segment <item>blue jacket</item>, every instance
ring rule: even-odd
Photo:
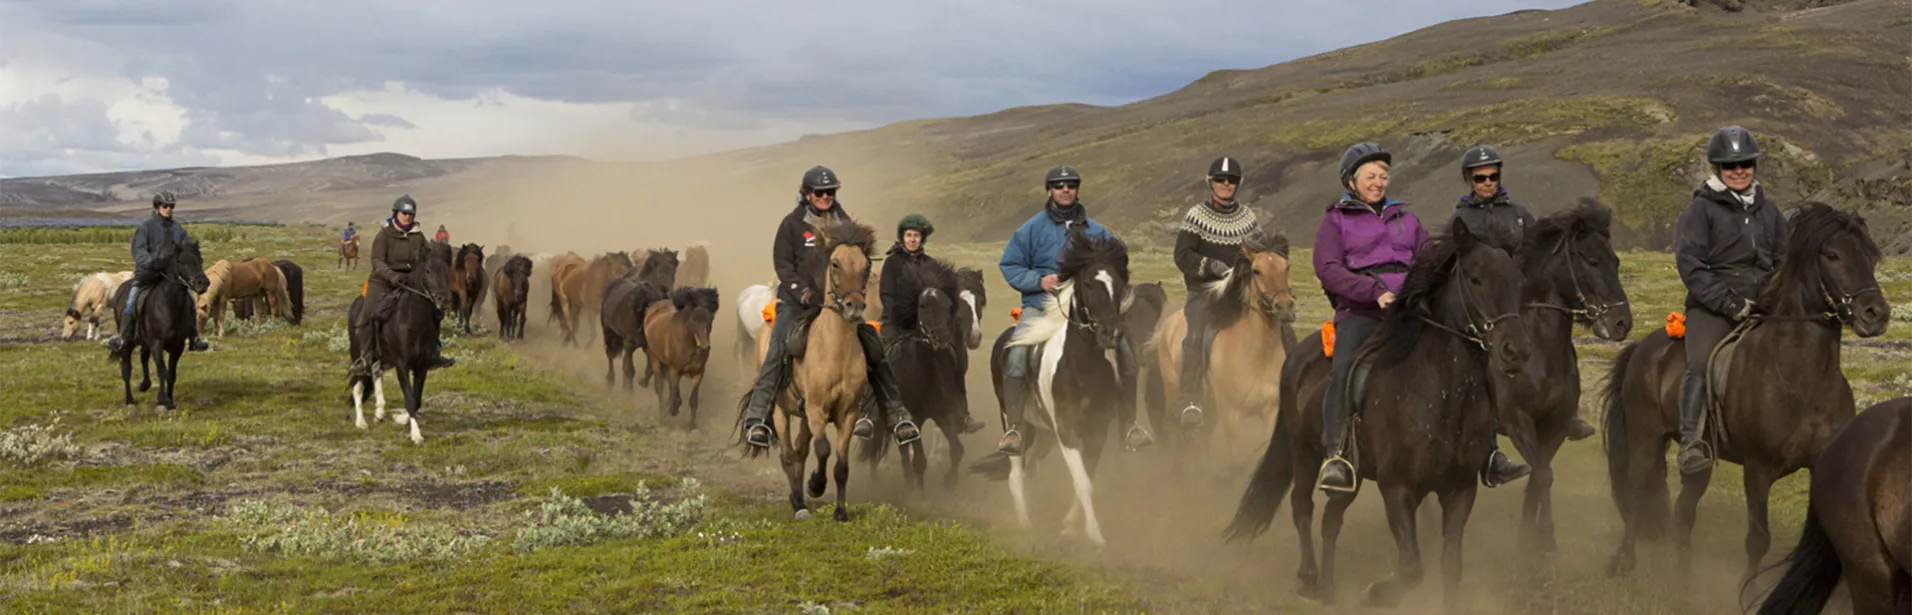
[[[1037,213],[1014,233],[1008,243],[999,265],[1008,284],[1022,294],[1022,308],[1040,310],[1045,293],[1041,287],[1041,277],[1058,273],[1057,262],[1066,242],[1066,226],[1052,219],[1046,209]],[[1111,237],[1107,230],[1098,223],[1084,215],[1081,219],[1086,221],[1088,234],[1106,238]]]

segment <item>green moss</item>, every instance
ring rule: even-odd
[[[1634,230],[1652,229],[1674,220],[1690,199],[1691,191],[1687,175],[1707,137],[1700,137],[1642,140],[1621,139],[1576,144],[1555,152],[1557,158],[1588,165],[1603,182],[1599,198],[1615,210],[1616,218]]]

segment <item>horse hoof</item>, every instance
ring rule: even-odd
[[[356,427],[361,430],[365,430],[368,429],[368,425],[366,421],[360,419],[355,422]]]
[[[850,520],[850,516],[847,511],[847,505],[843,506],[838,506],[833,515],[834,520],[838,522],[847,522]]]
[[[797,510],[794,515],[794,520],[799,522],[809,520],[812,514],[810,510],[806,509]]]
[[[392,415],[394,423],[401,426],[409,423],[409,414],[400,412]]]
[[[1388,581],[1377,581],[1364,588],[1362,593],[1364,605],[1381,608],[1392,608],[1398,605],[1400,598],[1396,593],[1393,586]]]
[[[146,381],[142,381],[135,389],[139,392],[145,392],[149,391],[151,387],[151,383]]]
[[[1317,588],[1312,585],[1304,584],[1296,589],[1295,595],[1302,600],[1319,604],[1324,603]]]
[[[424,441],[423,435],[414,435],[410,437],[410,438],[415,445],[422,445]]]
[[[169,406],[163,405],[155,405],[155,412],[160,413],[165,413],[170,411]]]

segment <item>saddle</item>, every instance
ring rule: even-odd
[[[821,313],[821,308],[797,307],[792,310],[791,317],[795,319],[782,341],[786,361],[803,357],[807,349],[808,335],[808,330],[812,322]]]
[[[1715,451],[1723,450],[1729,439],[1723,423],[1723,395],[1727,389],[1728,379],[1736,354],[1737,346],[1745,334],[1757,326],[1759,320],[1747,319],[1735,326],[1709,353],[1706,372],[1704,376],[1706,400],[1701,409],[1703,415],[1700,423],[1701,439],[1713,445]]]

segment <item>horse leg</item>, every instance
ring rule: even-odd
[[[1071,477],[1076,497],[1076,502],[1085,518],[1085,530],[1089,540],[1099,547],[1106,544],[1093,508],[1093,486],[1088,463],[1084,459],[1083,451],[1063,445],[1061,452]],[[1084,439],[1086,444],[1090,441],[1100,441],[1101,437],[1091,436]]]
[[[1442,565],[1444,589],[1444,601],[1447,613],[1460,613],[1461,580],[1463,576],[1463,537],[1478,490],[1471,481],[1466,487],[1456,491],[1445,492],[1439,495],[1443,514],[1443,544]]]
[[[365,383],[363,378],[354,378],[350,387],[350,391],[355,417],[355,426],[362,430],[368,429],[368,425],[365,419],[362,404],[365,393]]]
[[[1318,601],[1323,600],[1318,584],[1319,572],[1312,533],[1313,517],[1315,510],[1313,481],[1304,480],[1292,480],[1290,493],[1292,521],[1298,537],[1299,564],[1296,574],[1300,585],[1296,591],[1301,598]],[[1297,450],[1294,456],[1296,468],[1317,467],[1321,464],[1318,460],[1311,460]]]
[[[792,432],[790,422],[781,410],[773,408],[773,419],[782,442],[782,462],[790,489],[789,499],[794,511],[794,519],[798,521],[807,520],[812,515],[808,509],[802,483],[803,466],[810,444],[808,423],[800,423],[796,426],[797,432]]]
[[[124,399],[124,404],[129,408],[134,407],[133,388],[131,382],[131,370],[132,358],[130,352],[124,352],[119,358],[121,371],[125,394]]]
[[[1748,514],[1747,532],[1744,546],[1747,559],[1747,567],[1742,577],[1742,585],[1757,573],[1763,558],[1770,548],[1771,538],[1769,526],[1768,504],[1771,486],[1778,478],[1777,473],[1764,467],[1749,465],[1743,469],[1743,482]]]
[[[168,349],[162,356],[156,357],[163,367],[160,374],[161,380],[160,403],[164,410],[177,410],[177,405],[174,398],[175,385],[178,373],[177,368],[180,357],[184,350],[183,345],[177,349]]]
[[[701,385],[705,375],[701,371],[689,376],[690,381],[689,385],[690,391],[688,402],[690,411],[688,428],[694,431],[697,427],[697,421],[700,398]]]
[[[828,463],[831,455],[831,442],[827,435],[827,431],[818,430],[813,433],[811,445],[813,447],[818,466],[810,476],[806,486],[806,495],[810,498],[821,498],[826,492],[829,467]]]
[[[1520,456],[1534,469],[1524,490],[1525,495],[1522,506],[1522,519],[1519,527],[1517,543],[1522,551],[1531,553],[1537,550],[1533,544],[1537,533],[1537,521],[1540,501],[1537,496],[1537,487],[1539,482],[1534,475],[1540,474],[1543,463],[1542,442],[1537,432],[1532,415],[1523,407],[1498,408],[1500,414],[1499,423]]]
[[[1397,546],[1397,571],[1389,577],[1371,584],[1364,591],[1364,602],[1370,606],[1392,608],[1398,605],[1407,593],[1421,583],[1424,573],[1418,541],[1416,515],[1422,496],[1411,492],[1410,486],[1396,483],[1382,485],[1380,490],[1389,526]]]
[[[652,381],[651,387],[655,395],[660,418],[666,417],[670,415],[670,410],[667,396],[666,383],[666,379],[662,377],[658,377]],[[647,357],[647,365],[654,363],[656,361]]]
[[[1696,521],[1698,503],[1710,484],[1712,467],[1699,472],[1682,475],[1682,488],[1675,506],[1675,533],[1674,542],[1679,554],[1679,563],[1682,573],[1690,573],[1691,559],[1691,534]]]
[[[644,364],[644,372],[639,382],[641,386],[650,386],[655,375],[653,363],[649,360],[651,353],[651,349],[647,347],[643,349],[647,358]]]
[[[151,389],[152,385],[152,380],[151,351],[143,345],[140,348],[140,362],[142,375],[142,379],[137,388],[138,392],[144,393]],[[132,343],[130,340],[126,343]]]
[[[838,455],[833,471],[836,488],[836,508],[832,517],[839,522],[847,522],[850,518],[846,501],[850,464],[849,443],[853,441],[851,432],[853,427],[851,423],[845,422],[838,429],[838,441],[845,443],[845,450]],[[920,439],[915,445],[920,446]]]
[[[678,415],[683,402],[680,387],[680,374],[673,369],[665,368],[664,373],[660,374],[668,381],[669,395],[669,415],[674,417]]]
[[[381,421],[385,419],[387,413],[386,408],[386,402],[382,387],[383,377],[382,371],[374,369],[370,378],[374,394],[375,402],[375,412],[374,421]]]
[[[1525,493],[1528,504],[1536,513],[1534,530],[1540,554],[1554,554],[1558,552],[1551,496],[1551,489],[1554,483],[1555,475],[1552,463],[1565,440],[1564,430],[1556,430],[1561,433],[1552,434],[1543,441],[1536,457],[1528,459],[1535,470],[1529,478]]]
[[[423,438],[421,434],[420,417],[424,385],[429,371],[425,369],[417,369],[412,372],[415,382],[407,393],[407,409],[411,416],[410,423],[410,437],[414,444],[423,444]]]
[[[622,345],[616,339],[616,334],[608,329],[605,333],[604,350],[607,362],[606,379],[607,388],[616,386],[615,374],[617,361],[622,350]],[[628,354],[623,358],[628,366],[630,360]]]
[[[622,373],[624,386],[626,391],[634,391],[634,385],[636,370],[635,365],[636,361],[635,357],[636,349],[632,348],[624,348],[622,357],[623,365]],[[649,357],[647,351],[645,361],[647,370],[649,366]],[[648,387],[651,384],[647,380],[641,384]]]
[[[1023,456],[1019,455],[1009,456],[1011,467],[1008,480],[1014,506],[1021,526],[1026,530],[1034,527],[1028,514],[1025,492],[1025,461]]]
[[[1320,572],[1318,584],[1320,600],[1325,604],[1333,604],[1336,598],[1336,559],[1339,535],[1344,525],[1346,511],[1354,501],[1354,494],[1338,493],[1328,494],[1328,501],[1322,517],[1322,538]],[[1314,488],[1310,480],[1300,482],[1309,482],[1310,491]]]
[[[411,401],[413,394],[411,381],[407,376],[407,368],[399,368],[394,370],[394,374],[401,387],[404,409],[392,414],[395,424],[403,426],[410,422]]]

